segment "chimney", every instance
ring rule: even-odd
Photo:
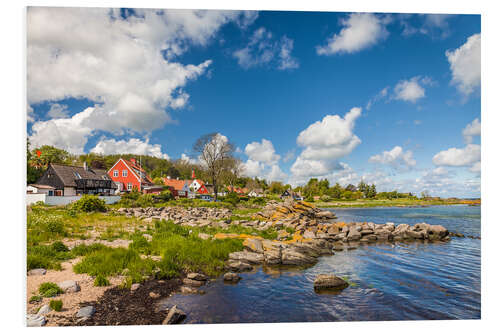
[[[84,160],[83,166],[84,170],[88,171],[88,167],[86,162]]]
[[[136,162],[135,158],[131,158],[130,160],[132,164],[136,165]]]
[[[175,178],[178,180],[179,180],[179,177]]]
[[[195,179],[195,172],[193,167],[192,172],[192,179]]]
[[[169,176],[167,176],[167,179],[170,180],[172,178]]]

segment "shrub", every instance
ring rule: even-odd
[[[69,250],[67,246],[62,242],[61,241],[57,241],[53,243],[52,242],[51,248],[56,252],[69,252]]]
[[[90,245],[81,244],[77,246],[74,247],[71,251],[71,253],[75,256],[82,256],[98,251],[108,248],[104,245],[99,243],[95,243]]]
[[[314,198],[310,195],[308,196],[304,199],[304,201],[309,202],[314,202]]]
[[[42,300],[43,298],[43,297],[39,295],[35,295],[33,296],[29,299],[30,304],[31,303],[38,302]]]
[[[240,199],[238,195],[234,192],[230,192],[224,197],[223,201],[231,204],[234,206],[235,206],[239,203]]]
[[[97,275],[97,276],[94,281],[94,286],[109,286],[110,284],[109,280],[104,276],[102,275]]]
[[[266,199],[263,197],[255,197],[250,200],[250,201],[252,204],[259,205],[265,205],[266,203]]]
[[[57,284],[50,282],[44,282],[46,283],[42,283],[39,287],[39,294],[44,297],[53,297],[63,293],[63,291]]]
[[[154,195],[152,194],[143,194],[145,195],[140,195],[138,199],[136,201],[137,204],[142,207],[150,207],[154,205]]]
[[[145,237],[139,234],[136,234],[131,237],[133,241],[130,243],[129,248],[143,254],[147,254],[147,255],[151,253],[151,246],[150,244]]]
[[[78,211],[89,212],[99,211],[101,212],[106,211],[106,208],[105,201],[93,195],[83,195],[80,199],[72,204],[72,208]]]
[[[50,308],[58,312],[61,311],[63,304],[62,300],[51,300],[49,303]]]
[[[329,202],[333,199],[331,197],[327,195],[324,195],[320,197],[321,201],[325,202]]]
[[[174,198],[173,197],[170,191],[171,190],[165,190],[160,193],[161,194],[156,195],[156,199],[161,202],[165,202],[170,200]]]

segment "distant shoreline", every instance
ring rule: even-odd
[[[441,200],[443,201],[431,201],[417,200],[409,202],[407,201],[398,201],[395,200],[391,201],[362,201],[340,202],[339,201],[333,202],[314,202],[315,206],[319,208],[333,208],[337,209],[348,208],[370,208],[389,207],[412,208],[418,208],[432,206],[461,205],[478,206],[481,206],[480,200],[474,201],[467,200],[449,201]]]

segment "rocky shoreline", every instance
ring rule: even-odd
[[[214,235],[198,233],[198,237],[207,239],[242,238],[244,250],[230,253],[225,265],[224,283],[237,283],[241,278],[237,273],[253,270],[257,266],[271,267],[275,266],[304,267],[314,265],[322,255],[333,255],[339,251],[354,249],[362,245],[401,242],[447,242],[453,237],[465,237],[461,234],[451,232],[441,225],[432,225],[425,223],[418,223],[412,226],[405,224],[396,225],[390,222],[379,224],[368,222],[338,222],[333,212],[317,208],[306,202],[296,202],[292,201],[280,202],[271,201],[260,211],[247,220],[233,220],[230,209],[165,207],[157,208],[119,208],[117,213],[151,222],[158,220],[171,220],[176,224],[193,227],[211,226],[226,229],[233,224],[264,230],[272,228],[277,231],[277,239],[265,239],[254,234],[235,234],[220,232]],[[170,296],[172,292],[193,293],[204,293],[201,287],[211,282],[208,277],[197,272],[191,272],[179,279],[165,280],[149,280],[126,289],[115,285],[104,289],[97,300],[84,301],[79,304],[79,311],[58,319],[58,314],[47,314],[49,318],[60,326],[73,325],[136,325],[180,323],[186,316],[184,312],[176,307],[169,309],[157,309],[158,301]],[[312,287],[319,292],[325,289],[341,290],[348,287],[347,283],[340,278],[333,275],[320,275],[316,279]],[[78,315],[81,311],[89,311],[89,315]],[[40,317],[32,316],[35,321]]]

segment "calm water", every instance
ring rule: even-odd
[[[445,319],[480,319],[480,239],[454,238],[450,242],[435,244],[414,243],[410,244],[366,245],[351,251],[337,252],[334,256],[321,257],[316,266],[303,270],[287,270],[259,268],[254,272],[241,274],[242,280],[236,285],[224,284],[220,279],[204,287],[206,295],[189,295],[175,294],[164,302],[165,307],[176,304],[188,314],[186,323],[229,323],[274,322],[341,321]],[[340,221],[370,221],[380,223],[389,222],[414,224],[420,222],[443,225],[451,231],[460,232],[466,235],[480,236],[480,207],[460,206],[437,206],[426,208],[395,208],[339,209],[334,210]],[[313,279],[321,273],[331,273],[348,278],[352,285],[339,293],[318,294],[313,291]]]

